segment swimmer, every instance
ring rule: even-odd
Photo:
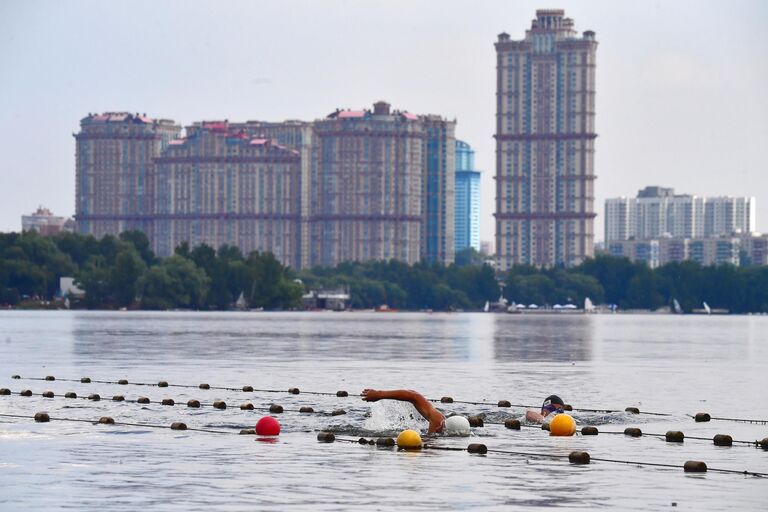
[[[564,403],[562,399],[556,395],[550,395],[543,402],[540,412],[529,410],[526,413],[526,419],[531,422],[540,423],[544,423],[545,417],[552,413],[562,413],[564,409]]]
[[[382,390],[364,389],[361,394],[363,401],[373,402],[386,399],[410,402],[416,409],[429,423],[428,434],[442,434],[450,436],[470,436],[470,428],[469,421],[462,416],[452,416],[447,418],[431,404],[432,403],[419,393],[411,390]]]

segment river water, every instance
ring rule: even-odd
[[[768,452],[747,444],[716,448],[711,441],[689,439],[729,433],[736,441],[768,438],[768,425],[718,420],[697,424],[689,415],[706,411],[714,417],[768,419],[768,316],[422,314],[418,313],[339,313],[38,312],[0,311],[0,386],[13,392],[0,398],[0,414],[24,417],[0,417],[0,510],[96,509],[123,510],[371,510],[519,509],[549,507],[622,510],[764,510],[768,478],[713,472],[712,468],[768,473]],[[394,434],[404,427],[426,428],[401,404],[361,402],[359,392],[365,388],[413,388],[432,398],[445,397],[488,404],[438,404],[446,413],[485,414],[485,427],[473,428],[473,437],[427,439],[432,446],[464,448],[471,442],[509,453],[469,454],[465,451],[428,450],[405,452],[346,442],[318,443],[317,432],[331,429],[340,440]],[[538,404],[553,392],[574,406],[578,426],[597,425],[599,436],[551,437],[538,428],[504,429],[504,418],[524,418],[523,407],[498,408],[501,399],[516,405]],[[271,404],[282,404],[282,434],[273,441],[236,433],[255,424]],[[645,434],[679,430],[689,437],[682,445],[647,435],[635,439],[622,434],[626,427],[640,427]],[[634,463],[597,461],[577,466],[562,458],[577,449],[596,457]],[[688,460],[705,461],[711,470],[705,474],[684,473],[681,466]],[[224,433],[159,429],[141,425],[167,425],[176,422]],[[57,417],[96,421],[104,415],[136,426],[57,421]],[[185,407],[193,397],[205,404],[224,399],[227,409]],[[177,406],[133,403],[141,395],[156,401],[173,397]],[[30,417],[45,410],[54,420],[36,424]],[[669,416],[623,413],[629,406]],[[202,382],[235,390],[197,388]],[[301,406],[314,407],[314,414],[296,413]],[[257,410],[239,410],[242,402],[251,402]],[[623,412],[590,412],[577,409],[615,409]],[[171,387],[135,385],[168,381]],[[28,398],[16,394],[25,388],[36,394]],[[128,385],[95,382],[128,379]],[[101,402],[81,399],[98,392]],[[349,397],[335,397],[336,390],[348,390]],[[656,467],[636,463],[670,464],[677,467]],[[78,399],[63,398],[65,392],[77,392]],[[345,409],[346,415],[330,416],[334,409]],[[288,394],[288,387],[299,387],[301,394]],[[49,375],[56,381],[31,380]],[[53,390],[54,399],[39,395]],[[245,384],[258,391],[240,391]],[[111,401],[119,393],[126,401]]]

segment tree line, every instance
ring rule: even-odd
[[[411,265],[396,261],[345,262],[332,268],[315,267],[297,272],[281,264],[272,254],[255,252],[244,256],[237,247],[225,246],[215,249],[205,244],[192,248],[186,243],[176,248],[174,255],[160,260],[151,250],[145,234],[133,230],[117,236],[107,235],[101,239],[67,232],[45,238],[34,232],[0,234],[0,304],[15,306],[27,298],[52,299],[58,291],[60,276],[73,276],[85,294],[81,306],[89,308],[197,309],[216,310],[231,309],[240,296],[248,308],[285,309],[301,308],[301,296],[307,289],[349,289],[352,308],[374,308],[384,305],[397,310],[479,310],[502,295],[510,302],[548,306],[571,303],[581,306],[587,296],[596,304],[616,304],[619,309],[656,309],[671,305],[674,298],[687,313],[706,302],[713,308],[723,308],[735,313],[768,312],[768,267],[701,266],[693,261],[673,263],[654,269],[622,258],[600,255],[572,268],[516,266],[501,275],[493,271],[482,255],[471,249],[459,252],[453,265],[422,262]]]

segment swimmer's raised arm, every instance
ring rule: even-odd
[[[446,419],[424,396],[417,392],[410,390],[380,390],[366,389],[361,392],[362,400],[372,402],[384,399],[389,399],[409,402],[413,404],[416,409],[429,423],[429,433],[441,431],[443,421]]]

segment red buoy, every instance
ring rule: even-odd
[[[280,431],[280,425],[277,419],[270,416],[264,416],[256,422],[255,430],[257,435],[266,436],[274,436],[279,435]]]

